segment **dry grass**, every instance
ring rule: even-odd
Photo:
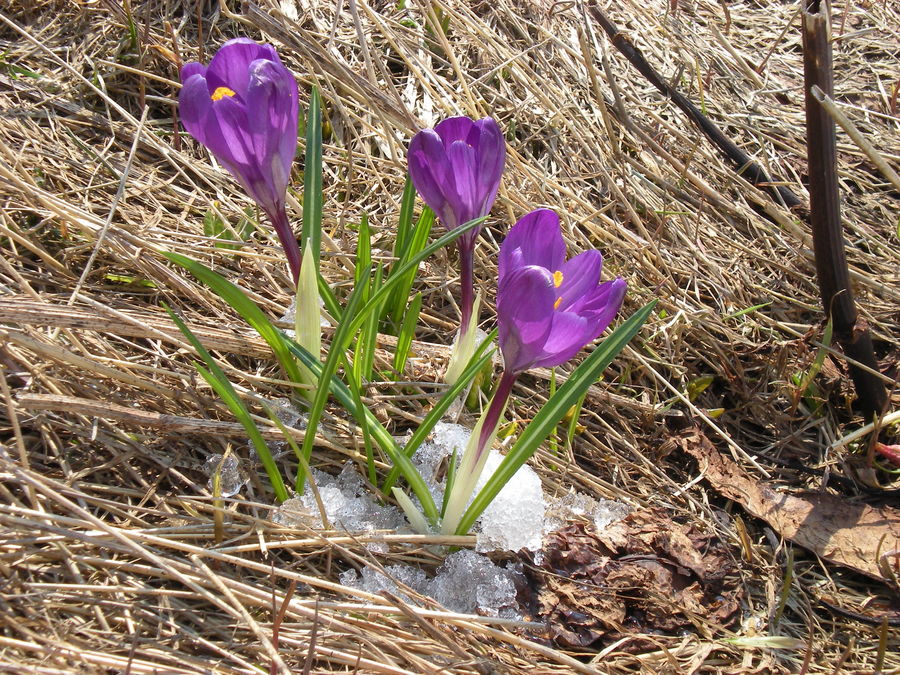
[[[264,0],[259,8],[157,0],[127,3],[4,0],[0,25],[0,364],[6,375],[0,468],[0,665],[11,672],[221,672],[335,670],[370,672],[832,672],[900,669],[897,628],[867,624],[828,607],[822,601],[864,614],[889,588],[812,558],[716,495],[685,455],[666,453],[671,424],[693,418],[712,440],[760,478],[818,488],[822,475],[866,470],[837,440],[854,427],[839,358],[826,364],[828,405],[817,416],[800,406],[790,377],[810,366],[822,331],[809,234],[804,221],[737,176],[678,111],[625,62],[575,3],[516,0],[458,3],[351,2],[336,13],[334,3]],[[494,115],[509,135],[509,167],[478,255],[477,275],[490,298],[497,243],[514,220],[539,205],[562,213],[571,250],[600,246],[609,271],[629,280],[628,311],[657,296],[663,310],[611,369],[584,413],[585,430],[565,463],[542,452],[534,461],[551,491],[570,488],[664,510],[717,535],[733,552],[747,596],[740,623],[610,644],[600,654],[567,652],[542,642],[540,630],[370,595],[337,584],[338,571],[367,562],[438,561],[424,537],[387,535],[390,553],[373,555],[363,539],[342,532],[282,530],[268,523],[270,497],[256,478],[247,496],[226,503],[226,541],[216,542],[203,461],[231,444],[244,453],[242,434],[192,369],[189,351],[160,308],[162,301],[179,308],[218,356],[235,384],[270,399],[288,391],[265,350],[220,301],[156,253],[161,248],[190,253],[240,283],[275,317],[289,304],[287,274],[274,239],[263,229],[235,256],[203,237],[202,217],[212,198],[233,223],[248,201],[188,136],[175,137],[176,46],[182,60],[195,59],[240,34],[274,42],[304,89],[320,86],[332,132],[326,139],[326,227],[334,245],[323,258],[324,275],[345,287],[355,247],[353,224],[367,211],[382,250],[390,250],[404,176],[404,148],[414,130],[449,114]],[[707,112],[732,139],[802,197],[805,167],[798,2],[627,2],[604,8],[662,74]],[[840,135],[839,154],[848,254],[861,314],[872,329],[886,372],[896,373],[900,250],[897,193],[850,137]],[[895,170],[900,162],[900,120],[897,109],[900,5],[875,0],[834,5],[836,102]],[[420,284],[426,295],[417,379],[433,379],[453,330],[453,253],[431,259]],[[355,430],[333,409],[321,431],[315,461],[326,469],[361,454]],[[513,418],[527,420],[546,397],[545,372],[521,383]],[[420,414],[421,401],[404,406],[371,390],[372,404],[397,421]],[[771,635],[798,638],[803,646],[778,650],[723,639]],[[433,30],[436,10],[449,19],[448,34]],[[696,397],[692,383],[708,375],[714,383]],[[128,10],[136,23],[136,44],[128,37]],[[819,473],[798,471],[793,460]]]

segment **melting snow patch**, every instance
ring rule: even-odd
[[[452,612],[517,619],[521,618],[516,600],[516,572],[499,567],[487,558],[469,550],[463,550],[449,555],[430,581],[421,569],[402,565],[391,565],[384,567],[386,574],[371,567],[365,567],[360,574],[353,570],[348,570],[340,575],[341,584],[377,595],[386,590],[409,602],[410,598],[400,590],[396,582],[404,584],[418,593],[432,598]]]
[[[545,513],[545,503],[540,478],[529,466],[523,465],[503,488],[479,518],[476,549],[483,552],[494,551],[517,551],[524,548],[534,551],[541,547]],[[484,471],[476,487],[477,494],[502,461],[503,456],[492,450],[487,458]]]
[[[220,496],[224,498],[231,498],[239,492],[248,479],[241,469],[239,458],[232,453],[227,456],[223,462],[223,454],[215,454],[209,457],[204,465],[204,469],[210,476],[207,483],[208,489],[213,492],[213,478],[218,469],[220,476]]]
[[[585,494],[577,492],[572,492],[552,501],[548,506],[544,526],[545,534],[562,528],[575,519],[589,519],[599,533],[611,524],[629,515],[633,509],[627,504],[616,501],[603,499],[597,500]]]
[[[429,586],[429,595],[449,610],[462,613],[474,613],[505,618],[520,618],[516,600],[515,573],[497,566],[489,559],[471,550],[462,550],[448,556]]]
[[[372,567],[367,566],[363,568],[361,574],[351,569],[344,572],[340,575],[340,580],[343,585],[355,588],[377,595],[384,591],[389,591],[407,602],[412,602],[410,598],[398,588],[397,582],[401,583],[421,594],[426,594],[429,582],[424,571],[418,568],[404,565],[389,565],[384,568],[387,575]]]
[[[334,527],[353,532],[364,532],[376,530],[387,530],[403,532],[410,531],[404,515],[396,507],[377,504],[372,497],[372,492],[366,486],[352,462],[347,462],[339,475],[335,477],[315,469],[312,473],[322,501],[327,519]],[[311,489],[307,489],[303,495],[286,501],[273,516],[273,521],[289,526],[298,524],[309,525],[311,521],[321,522],[318,505]]]
[[[474,530],[477,536],[477,551],[516,551],[522,548],[534,550],[540,549],[544,514],[544,500],[540,479],[530,467],[524,465],[515,474],[477,521]],[[442,502],[445,481],[444,473],[454,450],[461,459],[472,430],[460,425],[441,422],[436,425],[430,439],[421,445],[412,459],[421,473],[437,504]],[[503,456],[491,449],[484,470],[476,486],[475,495],[482,488],[488,479],[501,463]]]
[[[430,596],[451,611],[509,618],[517,618],[516,578],[519,573],[499,567],[479,552],[498,551],[540,550],[543,535],[564,526],[573,519],[589,519],[599,531],[632,512],[628,505],[611,500],[596,500],[581,493],[573,492],[546,503],[539,476],[526,464],[520,468],[474,525],[477,551],[465,550],[450,554],[430,581],[419,567],[388,565],[383,572],[366,566],[360,574],[351,569],[341,575],[341,583],[376,594],[387,590],[409,600],[399,589],[395,580],[424,595]],[[397,507],[378,505],[353,463],[348,462],[337,477],[313,470],[329,523],[335,527],[355,532],[370,532],[375,530],[410,531],[405,517]],[[420,446],[413,459],[437,503],[441,503],[449,458],[455,452],[461,457],[471,432],[466,427],[442,422],[436,425],[431,438]],[[289,526],[320,526],[319,509],[310,489],[303,496],[288,500],[273,515],[273,521]],[[492,450],[476,489],[476,494],[502,461],[503,456]],[[386,543],[369,543],[370,550],[387,551]]]

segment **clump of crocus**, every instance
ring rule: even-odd
[[[511,230],[500,247],[497,309],[499,342],[504,361],[504,370],[493,398],[474,430],[455,476],[442,523],[442,533],[455,532],[494,440],[513,385],[520,374],[533,367],[555,367],[569,360],[604,331],[620,310],[627,284],[621,277],[601,284],[602,254],[595,250],[586,251],[567,261],[558,216],[552,210],[540,209],[527,214]]]
[[[298,87],[292,74],[282,63],[275,49],[269,44],[261,45],[247,38],[236,38],[225,43],[206,66],[196,62],[186,63],[181,70],[182,89],[179,98],[180,116],[187,131],[211,151],[216,158],[238,181],[270,219],[286,255],[295,285],[298,280],[301,262],[300,250],[287,218],[285,202],[291,167],[296,152],[298,128]]]
[[[415,188],[446,228],[453,229],[488,214],[496,197],[505,163],[506,149],[500,128],[491,117],[475,121],[467,117],[454,117],[443,121],[434,128],[421,131],[411,141],[408,156],[409,173]],[[478,319],[475,304],[473,270],[474,246],[481,228],[476,227],[457,238],[460,261],[461,293],[461,327],[454,346],[446,378],[448,382],[454,382],[467,364],[475,348],[475,331]]]

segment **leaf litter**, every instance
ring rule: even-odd
[[[629,649],[640,651],[648,646],[638,636],[645,634],[682,634],[695,631],[708,638],[705,622],[725,628],[735,622],[743,596],[738,570],[726,547],[714,537],[693,526],[674,523],[662,509],[639,509],[598,532],[591,523],[575,522],[550,534],[538,557],[541,563],[525,566],[525,572],[534,587],[535,619],[544,621],[555,644],[572,648],[589,648],[626,637]]]

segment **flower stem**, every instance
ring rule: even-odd
[[[460,259],[461,307],[461,335],[468,331],[472,316],[474,297],[474,277],[473,273],[474,253],[474,242],[465,241],[461,238],[457,240]]]
[[[284,251],[291,273],[295,288],[298,282],[301,264],[301,254],[300,249],[289,222],[285,207],[283,203],[267,213]]]
[[[475,459],[475,465],[486,449],[494,433],[502,415],[513,386],[518,376],[518,373],[504,370],[496,391],[485,414],[483,424],[481,428]]]
[[[504,371],[497,389],[488,408],[479,420],[471,435],[456,472],[443,514],[441,532],[445,534],[455,533],[473,492],[487,459],[487,453],[496,435],[497,428],[518,373]]]

